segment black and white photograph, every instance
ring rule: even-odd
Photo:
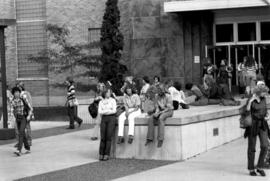
[[[270,0],[0,0],[0,181],[213,181],[270,181]]]

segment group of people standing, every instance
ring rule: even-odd
[[[7,105],[8,115],[9,127],[14,127],[15,129],[17,143],[15,145],[16,151],[13,153],[20,157],[23,153],[22,152],[22,148],[24,147],[26,151],[25,154],[29,154],[31,152],[32,140],[31,131],[31,127],[30,123],[34,118],[32,102],[32,100],[31,96],[29,92],[25,90],[25,87],[23,82],[19,82],[13,87],[11,91],[7,88]]]

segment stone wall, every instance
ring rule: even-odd
[[[194,64],[194,57],[199,56],[201,61],[204,56],[204,45],[211,43],[211,30],[213,17],[206,12],[193,14],[181,13],[164,13],[163,7],[164,1],[162,0],[132,0],[130,3],[130,10],[132,34],[130,67],[134,67],[132,73],[137,76],[141,76],[146,75],[151,76],[158,75],[162,77],[173,79],[182,82],[191,82],[200,83],[201,72],[200,68],[201,62]]]
[[[15,83],[17,76],[17,67],[16,48],[16,29],[15,25],[14,25],[5,29],[5,34],[6,40],[5,38],[6,52],[6,66],[7,80],[7,84],[11,86]],[[1,0],[0,3],[0,19],[15,19],[15,13],[14,0]]]

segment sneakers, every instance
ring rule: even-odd
[[[81,126],[83,122],[84,121],[80,121],[79,123],[78,121],[78,127],[82,127]]]
[[[29,150],[26,150],[25,154],[30,154],[31,152],[30,148]]]
[[[94,141],[98,140],[98,138],[96,137],[91,137],[91,140]]]
[[[125,142],[124,138],[120,136],[118,138],[117,144],[121,144]]]
[[[15,151],[14,154],[19,157],[20,156],[22,155],[22,152],[20,151]]]
[[[259,169],[257,169],[257,171],[261,176],[265,177],[266,175],[264,171],[265,170]]]
[[[250,171],[249,175],[250,173],[250,176],[257,176],[257,172],[256,174],[255,170],[251,170],[253,171]]]
[[[75,127],[74,126],[70,126],[65,129],[75,129]]]
[[[152,140],[147,139],[146,144],[145,142],[145,146],[147,146],[153,142]]]
[[[159,140],[158,143],[157,147],[159,148],[162,147],[163,143],[163,140]]]
[[[108,155],[104,155],[103,161],[108,161],[109,160],[109,156]]]
[[[134,136],[130,135],[129,136],[128,143],[131,144],[133,143]]]
[[[104,160],[104,156],[102,155],[99,156],[99,161],[103,161]]]

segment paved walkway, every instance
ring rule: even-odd
[[[191,159],[183,162],[177,162],[177,163],[140,173],[115,180],[116,181],[169,181],[234,181],[270,181],[270,170],[266,170],[267,177],[253,177],[249,176],[246,167],[246,158],[247,140],[241,139],[215,149],[209,151]]]
[[[14,144],[4,145],[0,146],[0,181],[7,181],[16,179],[40,174],[54,171],[72,167],[82,165],[87,163],[96,162],[98,157],[97,153],[98,149],[98,142],[90,141],[90,130],[83,130],[85,131],[80,131],[61,135],[48,137],[34,140],[34,145],[32,148],[32,154],[24,155],[20,157],[15,157],[12,152],[16,150],[13,147]]]

